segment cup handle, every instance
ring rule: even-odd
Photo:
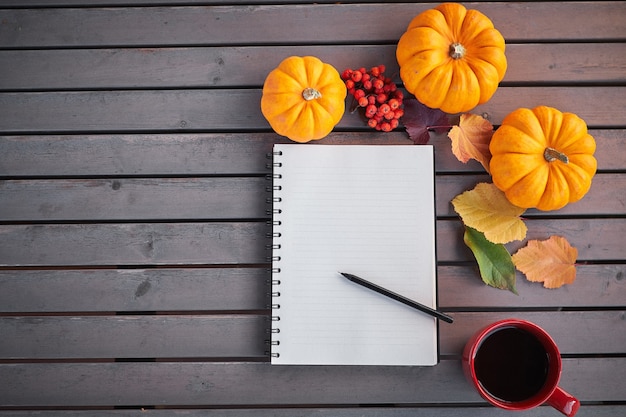
[[[567,416],[570,417],[574,416],[577,412],[580,406],[579,400],[574,397],[570,394],[563,390],[559,387],[557,387],[551,396],[548,398],[547,403],[551,406]]]

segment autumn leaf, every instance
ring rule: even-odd
[[[471,249],[478,264],[482,280],[488,285],[500,289],[506,289],[517,295],[517,291],[515,287],[515,267],[508,251],[502,244],[495,244],[486,239],[484,235],[475,229],[466,226],[465,230],[464,239],[465,244]]]
[[[560,236],[552,236],[548,239],[543,241],[535,240],[530,240],[526,247],[520,249],[513,255],[512,259],[514,264],[521,272],[525,274],[528,280],[532,282],[543,282],[544,288],[558,288],[565,284],[570,284],[576,279],[576,274],[575,263],[577,258],[578,252],[576,248],[571,246],[565,238]]]
[[[517,240],[521,240],[525,238],[527,231],[527,227],[519,216],[526,210],[510,203],[503,192],[498,189],[494,184],[486,183],[478,183],[474,189],[465,192],[455,197],[452,201],[455,210],[461,217],[464,224],[483,233],[487,239],[493,243],[502,244]]]
[[[415,99],[406,99],[403,101],[404,107],[404,113],[402,120],[410,139],[416,144],[427,144],[430,139],[429,130],[433,130],[438,133],[443,133],[449,129],[449,124],[448,115],[440,110],[436,109],[432,109],[424,105]]]
[[[487,120],[481,116],[468,113],[460,116],[460,121],[458,126],[453,126],[448,135],[451,140],[452,147],[452,151],[459,161],[466,163],[471,159],[475,159],[481,163],[488,173],[491,156],[489,149],[489,143],[494,132],[493,125]]]

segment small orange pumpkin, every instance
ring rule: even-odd
[[[452,114],[468,111],[490,99],[504,76],[507,68],[504,39],[488,17],[476,10],[467,10],[463,5],[456,3],[444,3],[433,9],[426,10],[414,18],[398,42],[396,56],[400,69],[400,75],[406,89],[425,105]]]
[[[520,108],[507,115],[500,126],[493,135],[489,147],[491,152],[490,169],[494,184],[503,191],[510,202],[515,205],[524,208],[535,207],[540,210],[556,210],[582,198],[588,191],[597,168],[597,161],[593,155],[596,148],[595,139],[588,133],[586,123],[576,115],[545,106],[540,106],[533,109]]]
[[[320,139],[328,135],[341,119],[345,111],[345,99],[347,92],[345,85],[336,69],[332,66],[315,57],[309,56],[302,57],[292,56],[282,61],[279,66],[270,72],[265,80],[261,102],[261,111],[275,132],[297,142],[306,142]]]

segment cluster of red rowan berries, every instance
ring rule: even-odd
[[[370,68],[369,72],[366,68],[354,69],[347,69],[342,72],[341,77],[344,81],[349,94],[353,96],[357,107],[363,109],[363,113],[367,119],[368,126],[380,131],[388,132],[394,129],[398,126],[400,117],[404,114],[402,107],[403,95],[402,91],[398,90],[396,84],[389,78],[384,76],[385,68],[384,64]]]

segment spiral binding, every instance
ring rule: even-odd
[[[282,168],[282,163],[276,159],[283,154],[281,151],[273,151],[266,155],[268,162],[265,168],[273,170],[272,174],[267,174],[266,179],[272,182],[266,188],[266,192],[270,193],[266,200],[267,209],[266,214],[272,217],[271,224],[272,232],[267,234],[267,238],[271,240],[271,244],[266,245],[266,249],[272,254],[268,257],[268,262],[271,262],[271,277],[270,284],[271,288],[270,292],[271,302],[269,306],[271,310],[271,325],[269,331],[269,339],[265,341],[269,348],[268,355],[272,358],[277,358],[281,355],[278,350],[280,345],[280,341],[278,337],[280,330],[279,324],[280,318],[279,312],[280,308],[280,288],[281,282],[279,278],[281,257],[280,252],[281,246],[280,239],[282,236],[281,229],[282,223],[279,218],[283,211],[277,205],[282,202],[282,197],[280,194],[282,190],[282,186],[276,183],[282,179],[282,174],[276,172],[278,168]]]

